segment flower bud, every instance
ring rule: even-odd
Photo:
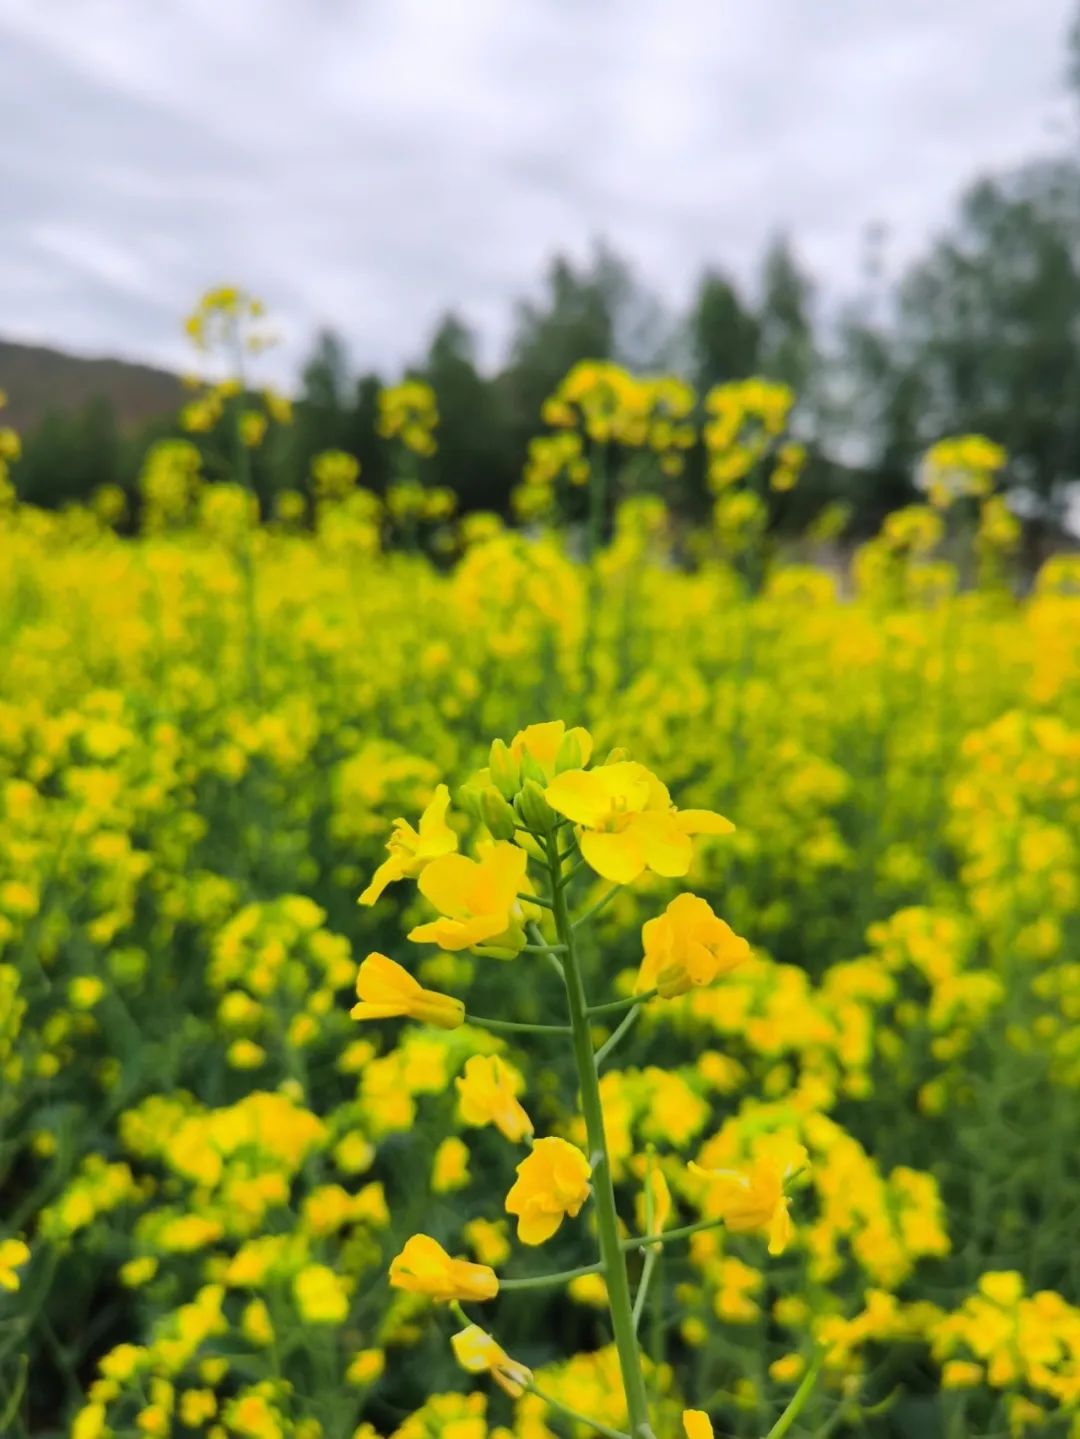
[[[454,793],[454,805],[480,822],[484,822],[481,804],[483,794],[487,786],[487,774],[483,770],[460,786]]]
[[[586,760],[580,738],[580,731],[573,729],[567,731],[562,740],[555,759],[554,771],[557,775],[567,770],[583,768]]]
[[[604,766],[619,763],[623,763],[631,759],[630,751],[624,747],[620,746],[612,749],[603,761]]]
[[[505,800],[512,800],[520,787],[520,771],[517,763],[503,739],[495,739],[491,744],[489,756],[489,771],[491,780]]]
[[[541,763],[527,750],[523,750],[520,763],[521,779],[523,783],[530,780],[542,786],[547,784],[548,778]]]
[[[539,833],[548,833],[554,826],[558,819],[546,801],[542,785],[530,777],[525,782],[515,802],[517,810],[526,826],[530,829]]]
[[[484,823],[494,838],[502,840],[513,840],[516,831],[517,821],[514,811],[497,789],[490,787],[482,793],[480,803],[482,817]]]

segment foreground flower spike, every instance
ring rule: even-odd
[[[474,1374],[488,1372],[504,1391],[513,1398],[519,1397],[532,1382],[532,1372],[525,1366],[512,1359],[493,1338],[477,1325],[470,1325],[452,1336],[451,1343],[455,1358],[466,1371]]]
[[[497,1056],[473,1056],[465,1063],[464,1074],[455,1081],[460,1098],[459,1109],[461,1119],[466,1124],[479,1127],[492,1123],[511,1143],[520,1143],[533,1133],[533,1123],[516,1096],[522,1085],[521,1076]]]
[[[457,850],[458,837],[445,821],[450,802],[448,786],[439,783],[431,801],[421,816],[416,830],[403,818],[395,819],[386,847],[390,855],[377,869],[370,883],[360,896],[358,902],[365,905],[373,905],[389,884],[406,877],[417,877],[431,861]]]
[[[751,1164],[742,1170],[708,1170],[693,1162],[689,1166],[690,1171],[710,1181],[705,1208],[723,1220],[726,1227],[732,1233],[766,1232],[769,1237],[768,1252],[774,1256],[781,1254],[790,1242],[792,1228],[785,1184],[794,1174],[808,1165],[809,1157],[804,1147],[783,1135],[774,1135],[760,1141]]]
[[[546,787],[544,797],[551,808],[575,823],[581,854],[594,871],[614,883],[629,884],[646,869],[667,877],[680,877],[688,873],[693,853],[690,836],[697,834],[726,834],[734,831],[731,822],[718,814],[702,810],[677,811],[664,784],[644,766],[634,761],[618,761],[590,770],[569,770],[556,776]]]
[[[642,929],[644,956],[636,985],[639,992],[656,988],[664,999],[686,994],[692,987],[710,984],[721,975],[729,972],[749,957],[750,945],[716,915],[705,900],[687,892],[671,901],[663,914],[645,923]]]
[[[511,958],[521,952],[525,942],[522,908],[517,896],[526,882],[527,856],[524,850],[504,840],[491,844],[478,860],[451,853],[429,863],[418,879],[419,890],[440,912],[440,918],[411,929],[408,938],[417,943],[431,943],[452,951],[474,948],[494,957]]]
[[[465,1020],[465,1005],[456,998],[423,988],[402,966],[379,952],[373,952],[360,965],[356,983],[358,1002],[350,1011],[351,1018],[359,1021],[406,1017],[447,1030],[458,1028]]]
[[[389,1277],[391,1286],[409,1292],[424,1295],[441,1302],[485,1301],[494,1298],[499,1288],[498,1279],[493,1270],[487,1266],[453,1258],[429,1235],[419,1234],[411,1237],[390,1264]]]
[[[705,1411],[691,1409],[683,1410],[682,1417],[683,1426],[686,1439],[712,1439],[712,1427],[710,1419]]]
[[[579,1149],[561,1139],[552,1137],[538,1140],[530,1153],[517,1167],[518,1178],[507,1195],[505,1205],[507,1212],[518,1217],[518,1238],[525,1245],[539,1245],[554,1235],[565,1216],[576,1217],[589,1195],[591,1172],[590,1165]]]

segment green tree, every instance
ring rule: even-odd
[[[757,369],[760,338],[759,321],[743,299],[734,283],[719,271],[707,270],[700,281],[686,323],[686,340],[691,378],[702,395],[713,385],[751,375]]]
[[[1080,337],[1075,320],[1080,310],[1080,168],[1069,161],[1028,165],[1009,178],[979,181],[965,196],[953,226],[909,272],[900,289],[896,342],[897,372],[922,393],[917,436],[924,445],[947,433],[979,430],[1005,446],[1012,457],[1011,479],[1044,522],[1060,523],[1069,486],[1080,473]]]

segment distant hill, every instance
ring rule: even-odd
[[[79,410],[95,397],[103,397],[112,404],[119,426],[125,430],[176,412],[186,396],[177,375],[147,365],[107,358],[84,358],[47,347],[0,340],[0,389],[7,394],[8,404],[0,414],[0,421],[24,433],[33,429],[48,410]]]

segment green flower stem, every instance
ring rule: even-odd
[[[532,894],[519,893],[515,896],[519,900],[542,907],[549,910],[554,908],[553,902],[547,898]]]
[[[532,953],[557,954],[562,954],[566,952],[566,946],[562,943],[553,945],[545,944],[532,944],[526,943],[523,947],[523,952]]]
[[[583,925],[601,911],[606,906],[619,890],[620,886],[616,884],[611,887],[601,898],[574,920],[572,926],[575,930]]]
[[[541,1275],[500,1280],[500,1290],[513,1291],[562,1285],[580,1277],[604,1272],[604,1263],[595,1263],[568,1270]],[[619,1244],[620,1251],[627,1253],[654,1245],[662,1245],[722,1225],[724,1221],[720,1218],[710,1218],[674,1229],[623,1240]]]
[[[567,1270],[545,1274],[506,1279],[499,1278],[499,1292],[515,1292],[560,1286],[579,1278],[602,1273],[604,1266],[598,1262]]]
[[[652,1439],[647,1396],[633,1318],[628,1272],[619,1238],[617,1213],[596,1068],[587,1013],[588,1007],[561,875],[561,865],[556,837],[549,837],[547,846],[555,907],[554,916],[558,937],[566,950],[563,962],[583,1115],[585,1121],[601,1256],[615,1343],[617,1349],[633,1439]]]
[[[640,1328],[641,1321],[650,1286],[652,1280],[659,1254],[658,1250],[650,1250],[645,1259],[638,1288],[634,1298],[633,1313],[635,1332]]]
[[[660,991],[655,987],[625,999],[588,1007],[587,1013],[590,1019],[597,1017],[619,1013],[645,1003],[655,997]]]
[[[558,1400],[536,1388],[532,1383],[523,1387],[527,1392],[540,1399],[551,1408],[561,1413],[576,1423],[583,1425],[591,1432],[605,1436],[605,1439],[631,1439],[623,1432],[605,1425],[570,1408]]]
[[[505,1021],[481,1017],[468,1012],[465,1017],[466,1022],[495,1032],[557,1034],[565,1035],[572,1033],[570,1026],[564,1025]]]
[[[584,860],[579,858],[571,867],[562,874],[561,878],[557,882],[558,889],[565,889],[585,865]]]
[[[825,1350],[820,1350],[814,1358],[796,1391],[783,1412],[766,1435],[766,1439],[781,1439],[789,1430],[805,1406],[815,1385],[825,1360]]]
[[[640,1007],[634,1007],[629,1011],[615,1030],[596,1052],[594,1058],[594,1064],[597,1071],[636,1021],[640,1013]]]
[[[650,1249],[646,1256],[637,1290],[634,1297],[633,1312],[635,1332],[639,1331],[642,1316],[657,1257],[661,1251],[657,1249]],[[654,1148],[650,1144],[647,1159],[644,1194],[645,1204],[645,1228],[651,1230],[654,1223],[654,1203],[652,1182],[652,1175],[655,1158]],[[632,1010],[628,1019],[635,1017],[638,1010]]]

